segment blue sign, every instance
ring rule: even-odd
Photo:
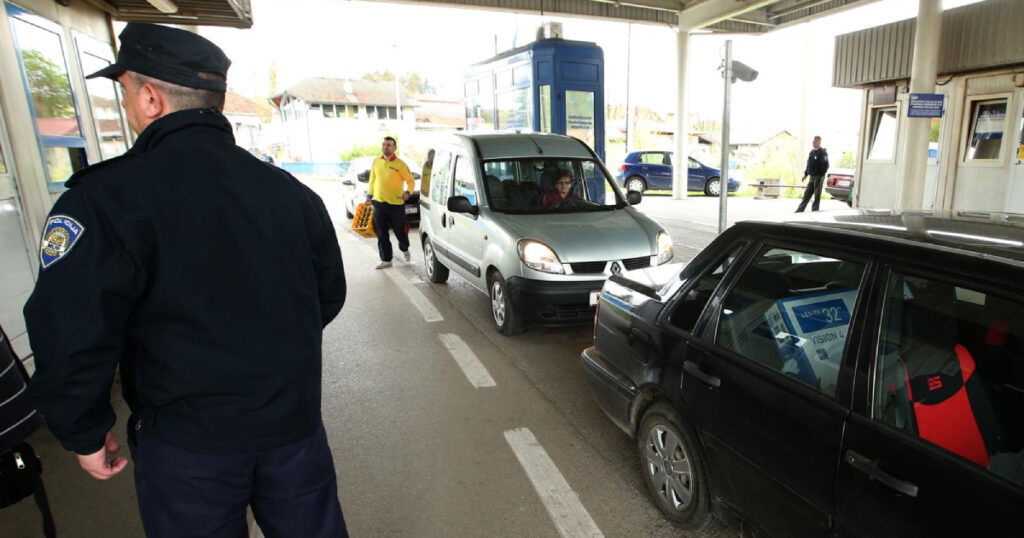
[[[805,333],[818,331],[834,327],[848,325],[851,319],[850,313],[841,299],[834,299],[827,301],[807,304],[794,307],[793,312],[799,325],[801,332]]]
[[[926,94],[912,93],[909,97],[909,104],[907,117],[914,118],[942,118],[944,110],[944,96],[941,94]]]

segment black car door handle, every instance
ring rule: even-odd
[[[864,456],[852,450],[847,450],[845,458],[848,464],[872,478],[897,491],[911,497],[917,497],[919,487],[910,482],[901,480],[885,472],[880,469],[877,460],[871,460]]]
[[[706,384],[712,387],[718,387],[722,384],[720,378],[707,374],[695,363],[691,361],[684,361],[684,370]]]

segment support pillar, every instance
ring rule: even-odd
[[[680,24],[677,35],[677,99],[675,137],[675,148],[673,162],[673,199],[682,199],[687,197],[688,169],[688,143],[689,133],[686,100],[686,76],[688,51],[690,36],[688,27]],[[680,12],[680,22],[682,22],[682,12]]]
[[[939,47],[942,23],[942,11],[941,0],[919,0],[919,10],[917,18],[909,93],[934,93],[937,74]],[[916,209],[924,206],[924,187],[928,156],[928,147],[930,132],[930,118],[906,118],[907,122],[899,168],[902,181],[897,209]]]

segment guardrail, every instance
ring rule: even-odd
[[[780,179],[769,178],[765,178],[759,180],[756,184],[757,189],[754,199],[775,199],[779,197],[779,194],[782,189],[804,189],[807,184],[785,184],[779,183]]]

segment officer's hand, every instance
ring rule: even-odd
[[[805,174],[802,178],[801,181],[803,181],[801,182],[806,181],[806,180],[808,176]]]
[[[128,461],[124,458],[113,456],[121,448],[111,432],[109,430],[106,435],[104,447],[94,453],[87,455],[77,455],[80,467],[93,477],[99,480],[106,480],[121,472],[127,465]]]

